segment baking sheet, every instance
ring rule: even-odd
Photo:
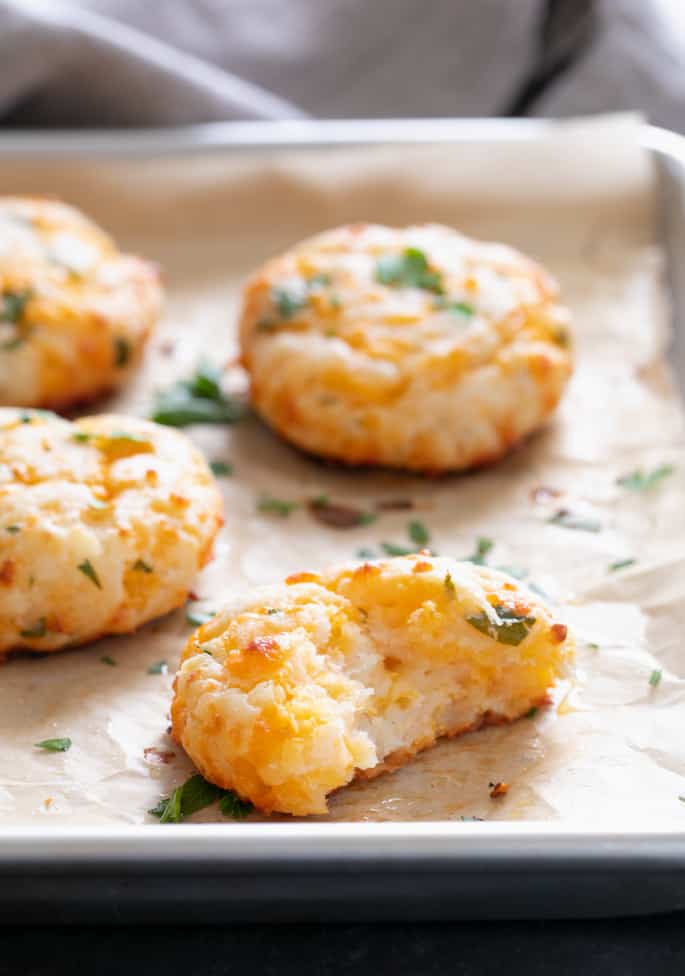
[[[125,394],[102,408],[146,414],[155,389],[189,373],[201,356],[228,362],[235,354],[233,327],[239,283],[255,264],[305,235],[350,219],[399,223],[432,219],[523,247],[558,275],[574,314],[579,367],[555,423],[496,469],[431,481],[386,472],[356,472],[323,466],[294,452],[251,418],[232,428],[188,430],[210,458],[232,461],[235,475],[224,479],[227,521],[215,558],[195,587],[210,610],[235,590],[349,557],[361,546],[377,548],[379,539],[405,543],[408,517],[423,519],[439,552],[466,556],[480,534],[495,540],[490,563],[525,567],[536,584],[561,603],[579,638],[578,670],[574,684],[559,689],[554,707],[508,728],[491,729],[439,745],[396,774],[341,791],[331,800],[330,819],[402,820],[419,819],[559,820],[587,827],[681,827],[685,822],[685,745],[682,734],[685,662],[679,639],[685,622],[682,495],[684,479],[682,409],[663,363],[667,334],[659,252],[654,240],[652,173],[638,142],[638,120],[617,118],[561,126],[535,146],[498,144],[496,152],[481,145],[345,150],[136,162],[0,162],[3,192],[53,192],[81,206],[115,234],[122,245],[158,260],[166,271],[169,304],[142,371]],[[0,825],[129,824],[150,820],[145,811],[189,774],[190,764],[166,734],[172,674],[189,627],[180,611],[134,635],[43,658],[13,658],[0,672]],[[263,493],[294,500],[320,495],[368,508],[381,498],[412,498],[414,512],[385,512],[373,526],[343,532],[324,527],[300,510],[285,520],[257,514],[254,501]],[[650,494],[633,495],[616,485],[616,476],[667,462],[677,471]],[[581,511],[603,523],[600,533],[566,530],[544,521],[559,506]],[[46,754],[32,748],[35,741],[62,734],[74,739],[68,754]],[[487,784],[498,779],[511,783],[506,799],[491,801]],[[530,496],[542,484],[563,493],[545,503]],[[637,558],[635,566],[612,574],[607,566],[624,558]],[[165,659],[169,673],[147,674],[149,666]],[[655,667],[663,671],[657,688],[648,683]],[[235,370],[229,381],[239,389],[244,379]],[[215,819],[214,809],[193,819]],[[156,761],[170,750],[172,762]]]

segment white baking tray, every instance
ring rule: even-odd
[[[420,823],[235,824],[228,830],[220,825],[147,826],[104,829],[14,828],[0,832],[0,922],[106,921],[226,922],[248,920],[411,918],[579,917],[656,912],[685,908],[685,832],[573,831],[562,823]],[[0,157],[154,157],[159,155],[233,152],[379,144],[519,142],[534,147],[552,123],[528,121],[460,120],[341,121],[213,124],[182,129],[96,132],[6,132],[0,135]],[[685,388],[685,138],[645,125],[642,144],[656,159],[660,194],[660,235],[667,262],[675,338],[671,359],[681,386]]]

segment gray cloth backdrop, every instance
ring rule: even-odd
[[[85,0],[69,3],[52,0],[0,0],[0,123],[7,126],[117,126],[170,125],[231,119],[314,117],[383,117],[529,115],[568,115],[624,109],[642,109],[652,121],[676,129],[685,129],[685,77],[683,52],[653,1],[647,0]]]

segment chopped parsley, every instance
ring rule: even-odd
[[[372,560],[377,558],[377,553],[373,550],[366,547],[362,547],[357,550],[356,555],[357,559],[368,560]]]
[[[72,440],[78,443],[86,443],[93,439],[94,435],[91,433],[82,431],[78,431],[72,434]]]
[[[329,286],[332,282],[331,274],[319,273],[304,280],[296,280],[287,285],[279,285],[274,287],[271,292],[271,299],[281,320],[288,320],[304,309],[308,304],[311,292]],[[268,318],[257,324],[259,330],[271,331],[278,326]],[[334,296],[331,300],[332,307],[339,307],[339,300]]]
[[[22,317],[26,306],[32,295],[31,289],[24,289],[20,291],[6,291],[0,297],[0,320],[14,324],[18,324]]]
[[[147,674],[152,675],[165,674],[168,670],[168,666],[166,660],[163,659],[157,662],[156,662],[149,666],[147,670]]]
[[[314,275],[307,279],[307,284],[310,289],[315,289],[328,286],[332,284],[332,276],[328,273],[325,272]]]
[[[573,513],[566,509],[560,509],[546,520],[549,523],[567,529],[597,533],[601,531],[602,526],[598,520],[574,515]]]
[[[368,525],[374,522],[377,517],[376,513],[362,510],[355,507],[332,503],[327,495],[322,495],[309,500],[308,509],[311,515],[323,524],[339,529],[352,528]]]
[[[391,542],[382,541],[380,545],[383,551],[390,556],[404,556],[416,553],[416,548],[414,548],[398,545]]]
[[[116,662],[111,656],[107,655],[100,656],[100,661],[104,664],[109,665],[107,666],[113,667],[117,666]]]
[[[224,790],[219,802],[219,808],[223,816],[238,820],[243,819],[252,811],[252,806],[249,802],[243,801],[235,792],[228,790]]]
[[[154,571],[152,566],[144,560],[139,558],[135,562],[132,567],[133,571],[141,572],[147,574],[152,574]]]
[[[232,475],[233,471],[233,466],[228,462],[217,459],[215,460],[211,460],[209,464],[211,470],[214,475],[218,477]]]
[[[114,341],[114,354],[115,366],[118,368],[122,368],[129,363],[131,356],[131,346],[127,339],[120,337],[116,337]]]
[[[51,752],[66,752],[72,747],[72,740],[66,736],[62,738],[53,738],[43,740],[34,744],[35,747]]]
[[[18,534],[21,530],[21,526],[14,524],[5,527],[5,531],[10,534]]]
[[[476,547],[474,552],[472,555],[465,557],[465,561],[471,562],[477,565],[485,565],[486,557],[494,546],[494,542],[492,539],[485,537],[478,537],[476,541]]]
[[[26,337],[26,333],[21,326],[21,321],[25,307],[32,294],[30,288],[20,291],[8,291],[0,295],[0,322],[7,323],[14,326],[14,334],[0,344],[0,348],[6,351],[14,350],[20,346]]]
[[[98,589],[102,589],[102,585],[96,572],[89,559],[85,559],[83,563],[77,565],[77,569],[93,583]]]
[[[492,620],[490,615],[484,611],[475,615],[468,616],[466,620],[469,624],[481,632],[501,643],[512,646],[518,646],[527,636],[530,630],[535,623],[535,618],[527,615],[522,615],[504,606],[497,605],[492,608],[496,619]]]
[[[215,615],[215,611],[204,611],[194,608],[190,608],[186,614],[186,620],[191,626],[198,627],[208,623]]]
[[[257,502],[257,511],[261,513],[274,514],[283,517],[287,517],[293,511],[299,507],[299,503],[280,499],[265,495],[260,497]]]
[[[194,424],[231,424],[237,422],[245,413],[245,406],[223,392],[220,385],[220,370],[209,364],[201,364],[193,377],[186,380],[180,380],[167,390],[159,393],[151,416],[154,421],[168,426],[183,427]]]
[[[159,818],[160,823],[180,823],[184,819],[219,800],[222,814],[237,819],[242,819],[252,810],[251,805],[242,801],[232,790],[224,790],[208,782],[200,774],[196,774],[174,790],[169,797],[162,798],[156,806],[147,812]]]
[[[628,567],[634,565],[637,561],[633,558],[627,558],[611,563],[608,567],[608,571],[611,572],[617,571]]]
[[[47,632],[47,625],[46,618],[42,617],[31,627],[20,631],[20,636],[24,638],[40,638],[45,636]]]
[[[529,711],[525,713],[524,718],[532,719],[536,716],[539,710],[538,706],[534,706],[529,709]]]
[[[426,546],[430,541],[430,534],[424,523],[418,520],[411,520],[407,526],[407,530],[410,540],[419,546]]]
[[[654,669],[651,673],[649,679],[649,685],[654,688],[658,686],[662,679],[663,674],[662,669]]]
[[[658,485],[661,481],[675,472],[675,467],[670,464],[664,464],[646,472],[641,469],[637,469],[617,479],[617,484],[630,491],[638,493],[647,491]]]
[[[420,288],[438,294],[442,294],[444,290],[440,273],[430,269],[428,261],[423,251],[411,247],[406,249],[400,254],[391,254],[380,257],[377,262],[375,272],[375,278],[382,284],[392,286]]]
[[[297,313],[305,308],[308,302],[308,292],[305,284],[294,284],[289,287],[278,286],[273,288],[271,295],[273,303],[282,319],[289,319]]]
[[[444,578],[444,587],[448,597],[453,598],[456,596],[456,588],[449,571]]]
[[[439,310],[449,311],[463,317],[469,318],[475,315],[475,310],[472,305],[461,301],[457,301],[450,299],[446,296],[439,296],[434,303],[434,307]]]

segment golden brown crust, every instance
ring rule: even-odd
[[[237,793],[263,811],[303,815],[325,813],[327,794],[356,779],[362,781],[399,767],[441,738],[516,719],[543,701],[574,651],[571,637],[559,642],[554,613],[521,583],[493,569],[421,553],[409,556],[345,566],[317,573],[298,573],[225,609],[189,638],[175,682],[171,714],[173,734],[208,780]]]
[[[30,406],[59,410],[81,406],[118,388],[139,363],[143,347],[160,313],[163,296],[157,267],[137,257],[120,253],[110,238],[77,210],[55,200],[40,198],[0,197],[0,404]]]
[[[262,267],[245,286],[240,328],[242,360],[251,377],[251,396],[257,412],[282,436],[307,453],[352,466],[388,466],[436,474],[494,463],[542,425],[555,408],[573,367],[565,311],[558,303],[556,283],[535,264],[511,249],[469,240],[448,228],[430,224],[402,229],[365,225],[339,228],[302,243]],[[409,253],[420,254],[427,262],[428,286],[378,279],[380,262]]]

